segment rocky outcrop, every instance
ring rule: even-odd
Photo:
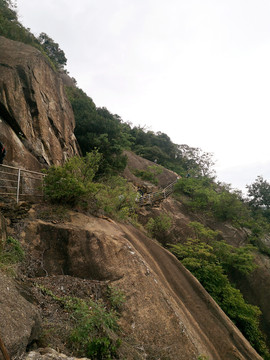
[[[0,335],[7,349],[8,353],[12,360],[16,356],[22,355],[26,350],[27,346],[39,338],[41,331],[41,320],[37,308],[23,297],[20,292],[19,288],[17,288],[14,282],[8,276],[1,272],[0,273],[1,282],[0,280],[0,322],[1,326],[0,331]],[[2,360],[3,358],[0,351],[0,359]]]
[[[30,46],[4,38],[0,36],[0,139],[5,145],[8,152],[3,164],[16,166],[31,170],[38,170],[46,165],[57,164],[62,164],[66,158],[76,155],[79,151],[73,131],[75,126],[73,111],[65,93],[63,84],[59,74],[53,68],[40,51]]]
[[[25,351],[28,345],[39,338],[41,330],[41,321],[39,313],[35,306],[25,298],[27,291],[23,290],[22,285],[17,284],[14,280],[1,271],[0,272],[0,325],[0,337],[8,353],[12,360],[16,356],[22,355]],[[6,227],[4,219],[0,212],[0,249],[3,245],[3,242],[6,238]],[[3,355],[0,350],[0,359],[3,360]]]
[[[53,349],[49,348],[44,348],[46,349],[40,349],[37,351],[32,351],[28,354],[27,355],[24,360],[87,360],[87,358],[83,358],[79,359],[74,357],[69,357],[64,354],[58,352]]]
[[[156,164],[150,160],[144,159],[132,152],[127,150],[123,153],[127,156],[127,165],[122,175],[128,180],[139,185],[146,185],[146,186],[154,189],[154,185],[143,180],[139,178],[134,175],[134,171],[137,170],[151,171],[151,167],[156,166],[160,168],[161,172],[155,176],[157,180],[159,187],[163,188],[167,186],[177,179],[179,175],[174,172]]]
[[[32,267],[32,276],[42,276],[51,277],[51,283],[58,276],[73,276],[77,278],[106,280],[124,292],[126,299],[120,321],[123,336],[125,340],[125,344],[141,353],[141,358],[160,358],[186,360],[194,360],[203,354],[207,356],[209,360],[253,360],[261,358],[194,277],[181,264],[174,256],[148,237],[144,233],[130,225],[121,225],[114,222],[77,213],[71,213],[71,220],[64,224],[54,224],[38,220],[30,220],[21,234],[24,245],[28,247],[29,255],[36,259],[36,268]],[[126,352],[124,358],[135,359]]]

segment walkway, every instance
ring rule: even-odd
[[[141,206],[149,205],[153,205],[156,202],[160,200],[166,199],[173,191],[174,189],[174,185],[177,183],[178,179],[177,179],[174,181],[162,190],[155,192],[147,194],[141,197],[139,201]]]
[[[43,179],[45,175],[39,172],[27,170],[6,165],[0,164],[0,197],[11,197],[15,198],[17,203],[21,200],[32,198],[32,197],[37,198],[43,197]]]

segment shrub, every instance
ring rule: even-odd
[[[9,236],[4,244],[0,246],[0,268],[3,270],[11,273],[11,275],[15,275],[15,273],[14,266],[19,263],[24,259],[25,255],[25,253],[19,241],[10,236]]]
[[[261,312],[258,307],[246,303],[240,291],[232,286],[229,281],[227,274],[231,269],[247,274],[256,268],[253,261],[252,247],[242,247],[237,249],[229,245],[222,241],[217,241],[215,237],[217,233],[203,227],[203,225],[198,223],[192,223],[191,225],[195,231],[195,238],[189,238],[187,242],[183,244],[171,245],[171,250],[178,258],[193,274],[236,325],[243,333],[253,346],[265,359],[269,359],[269,354],[265,344],[264,336],[259,328],[259,319]]]
[[[85,157],[79,157],[77,156],[70,159],[62,166],[53,166],[45,171],[46,175],[44,181],[44,193],[47,198],[53,202],[56,202],[64,204],[75,205],[82,204],[86,205],[98,190],[99,188],[98,184],[94,183],[93,179],[98,169],[98,167],[102,157],[103,156],[96,151],[89,153],[87,153]]]
[[[138,205],[136,201],[137,193],[133,188],[131,184],[127,182],[127,180],[119,176],[115,176],[108,178],[104,183],[103,181],[103,186],[96,195],[98,207],[102,209],[107,215],[111,216],[116,219],[120,220],[124,220],[128,219],[132,221],[136,221],[136,209]]]
[[[76,298],[70,298],[67,303],[66,307],[71,311],[76,322],[75,327],[74,327],[70,336],[71,347],[79,354],[84,355],[93,359],[110,359],[115,355],[116,349],[119,343],[112,340],[110,334],[118,330],[117,318],[117,314],[114,310],[108,311],[102,301],[96,302],[90,300],[86,301]],[[99,357],[95,357],[98,353]]]
[[[155,177],[163,172],[162,167],[155,165],[151,166],[148,166],[148,169],[146,170],[141,170],[137,169],[133,171],[134,175],[146,181],[148,181],[156,185],[158,184],[158,179]]]
[[[229,187],[219,185],[215,183],[210,179],[206,177],[202,177],[198,178],[180,178],[175,187],[176,196],[181,197],[181,194],[188,196],[188,200],[184,200],[192,211],[203,211],[222,221],[233,221],[238,224],[242,224],[246,219],[250,217],[250,213],[247,207],[242,200],[241,195],[237,192],[230,192]]]
[[[103,300],[94,301],[90,299],[85,300],[75,297],[57,297],[52,291],[47,289],[42,286],[39,286],[43,293],[49,296],[55,301],[59,302],[70,314],[70,316],[73,326],[70,331],[68,344],[71,350],[76,354],[82,356],[86,356],[91,359],[96,360],[111,359],[118,358],[117,354],[117,350],[121,344],[116,332],[119,330],[118,321],[118,314],[115,309],[122,301],[124,297],[120,290],[110,287],[108,289],[108,305],[105,305]]]
[[[147,224],[146,223],[146,228],[148,232],[151,236],[155,238],[164,245],[168,242],[169,231],[172,225],[172,221],[170,217],[165,214],[160,215],[154,218],[150,218]]]

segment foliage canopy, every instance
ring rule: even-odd
[[[265,359],[270,359],[269,354],[266,346],[264,337],[259,328],[259,319],[261,312],[258,307],[246,303],[240,291],[231,285],[228,278],[228,274],[231,269],[246,274],[254,270],[255,266],[253,260],[252,247],[247,247],[235,248],[227,244],[223,241],[216,240],[218,233],[206,228],[200,223],[194,222],[189,225],[195,230],[193,238],[189,238],[185,243],[181,244],[171,245],[171,250],[178,258],[195,276],[214,299],[242,332],[254,347]]]

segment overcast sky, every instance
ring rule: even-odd
[[[36,35],[44,31],[57,42],[64,51],[68,60],[67,69],[84,91],[91,97],[97,106],[105,106],[113,113],[120,115],[124,121],[129,121],[136,125],[147,126],[150,130],[165,132],[174,143],[192,146],[214,154],[218,179],[232,184],[234,188],[242,189],[259,175],[270,181],[269,123],[270,115],[270,0],[78,0],[17,0],[20,21]]]

